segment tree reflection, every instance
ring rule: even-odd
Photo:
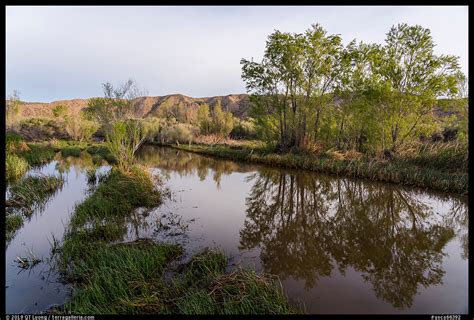
[[[250,177],[254,184],[247,199],[247,216],[241,233],[240,249],[250,249],[260,245],[262,263],[266,272],[278,274],[284,279],[288,277],[305,280],[305,287],[314,287],[321,276],[329,276],[336,265],[343,275],[349,266],[361,273],[364,279],[372,284],[375,294],[400,309],[410,307],[419,287],[440,284],[445,272],[442,267],[443,249],[447,242],[455,236],[453,223],[442,223],[426,203],[421,192],[409,191],[394,186],[346,179],[337,179],[305,173],[284,172],[276,170],[263,170]],[[467,215],[462,200],[458,205],[458,220]]]
[[[146,165],[160,168],[163,175],[169,177],[171,172],[175,172],[182,176],[191,176],[195,174],[203,181],[211,174],[216,185],[219,190],[222,176],[229,175],[234,172],[247,172],[255,168],[249,165],[223,160],[218,160],[208,157],[202,156],[187,152],[183,152],[172,148],[158,148],[151,146],[145,146],[138,152],[138,162]]]

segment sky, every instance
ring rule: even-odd
[[[193,97],[201,97],[245,93],[245,85],[241,78],[240,59],[245,58],[260,61],[263,55],[266,39],[274,30],[302,33],[314,23],[319,23],[331,34],[340,34],[345,45],[355,38],[359,41],[382,44],[391,26],[400,23],[417,24],[430,29],[436,46],[435,53],[460,56],[461,69],[466,75],[468,71],[468,6],[462,6],[284,6],[188,6],[184,7],[162,6],[123,6],[111,7],[89,6],[6,6],[6,92],[19,91],[21,100],[33,102],[49,102],[63,99],[88,98],[102,95],[101,83],[110,82],[115,85],[122,83],[131,78],[151,96],[158,96],[178,93]]]

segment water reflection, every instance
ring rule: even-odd
[[[349,266],[361,273],[364,280],[370,282],[376,295],[400,309],[410,307],[420,286],[426,287],[440,284],[445,272],[442,267],[443,249],[447,242],[455,236],[455,226],[463,225],[467,230],[467,204],[460,200],[455,203],[450,220],[441,219],[433,212],[433,208],[424,201],[422,192],[407,191],[395,186],[369,183],[356,180],[340,179],[303,173],[288,173],[281,171],[263,169],[248,178],[254,183],[247,201],[247,217],[241,231],[240,250],[249,249],[260,246],[262,263],[265,271],[277,274],[284,279],[290,277],[304,280],[307,288],[316,286],[320,277],[329,276],[335,266],[343,275]]]
[[[301,280],[308,292],[323,283],[322,278],[336,278],[336,272],[349,276],[353,270],[369,284],[378,299],[385,301],[398,310],[410,309],[413,305],[415,296],[426,288],[433,288],[443,284],[443,278],[452,285],[452,278],[447,279],[447,271],[453,268],[445,264],[454,257],[446,257],[451,251],[446,246],[453,239],[461,245],[461,259],[468,260],[468,207],[467,198],[403,187],[397,185],[334,177],[298,170],[277,169],[256,165],[220,160],[166,148],[149,147],[142,150],[140,156],[142,162],[159,169],[161,173],[170,178],[172,173],[177,173],[181,181],[195,185],[196,180],[204,181],[208,176],[212,177],[219,191],[222,180],[240,184],[230,189],[248,189],[245,204],[241,209],[245,214],[241,225],[230,226],[222,225],[223,230],[239,229],[238,249],[242,252],[257,250],[263,271],[279,275],[282,280]],[[208,214],[222,215],[224,205],[219,199],[215,199],[215,213]],[[239,182],[230,176],[235,172],[246,173],[246,181]],[[210,197],[209,193],[194,188],[192,193],[201,197]],[[179,178],[174,176],[168,182],[172,184]]]
[[[255,166],[238,163],[232,161],[220,160],[202,156],[188,152],[185,152],[169,148],[158,148],[151,146],[145,146],[138,152],[138,162],[152,167],[159,167],[164,178],[169,179],[172,172],[178,173],[181,176],[188,176],[197,175],[201,181],[204,181],[208,175],[211,175],[219,190],[222,177],[232,174],[234,172],[247,172],[255,170]]]

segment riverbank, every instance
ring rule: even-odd
[[[181,150],[212,156],[240,161],[259,163],[267,165],[314,171],[342,176],[354,177],[424,188],[458,194],[468,194],[468,187],[467,150],[465,146],[458,149],[456,145],[445,144],[435,145],[434,151],[420,152],[415,151],[404,155],[396,156],[389,160],[381,160],[361,155],[357,157],[347,157],[338,152],[324,153],[319,155],[290,153],[278,154],[253,142],[244,143],[211,145],[203,144],[180,145],[152,143],[150,144],[166,146]],[[7,138],[7,157],[12,161],[7,161],[7,177],[14,176],[17,180],[26,170],[26,161],[30,166],[39,165],[52,159],[58,151],[64,156],[73,156],[77,157],[86,152],[91,155],[94,163],[100,163],[103,159],[110,163],[114,163],[114,158],[103,144],[98,142],[93,143],[57,140],[50,142],[39,142],[26,144],[20,139],[9,143]]]
[[[76,207],[63,243],[60,249],[59,265],[66,281],[73,284],[76,289],[71,300],[55,312],[67,314],[165,314],[173,313],[182,314],[280,314],[293,313],[294,309],[290,307],[277,279],[267,275],[258,275],[251,271],[239,269],[229,274],[225,272],[227,260],[222,252],[207,250],[196,255],[187,263],[174,270],[172,279],[165,279],[164,274],[171,262],[178,261],[184,249],[177,245],[158,243],[148,240],[139,240],[132,242],[121,242],[127,231],[126,220],[133,210],[139,207],[154,207],[161,204],[161,193],[156,188],[151,176],[143,169],[136,167],[126,173],[113,169],[88,198]]]
[[[431,189],[451,193],[468,194],[468,171],[458,167],[458,171],[444,170],[442,165],[435,167],[437,159],[424,159],[420,157],[412,159],[395,158],[387,161],[380,161],[363,157],[356,159],[340,159],[325,157],[319,157],[302,154],[295,154],[289,153],[281,154],[271,153],[267,150],[242,146],[235,147],[220,145],[166,145],[175,149],[206,155],[241,161],[259,163],[271,166],[276,166],[335,174],[339,176],[354,177]],[[429,161],[432,161],[432,166]]]

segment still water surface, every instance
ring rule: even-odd
[[[468,209],[467,198],[389,184],[337,177],[298,170],[279,169],[211,158],[166,148],[147,146],[140,151],[139,161],[161,175],[163,185],[169,191],[163,206],[150,210],[137,209],[125,222],[124,242],[146,237],[184,245],[187,257],[206,247],[220,248],[230,258],[228,268],[247,267],[279,276],[286,293],[294,305],[303,306],[308,313],[336,314],[404,313],[427,314],[468,312]],[[7,313],[42,312],[53,304],[62,303],[69,293],[68,287],[60,283],[54,267],[42,262],[30,272],[21,272],[12,260],[31,246],[40,254],[48,257],[50,248],[47,238],[52,233],[61,239],[75,203],[83,200],[89,190],[83,161],[70,159],[56,161],[42,168],[43,173],[64,173],[67,183],[50,201],[45,208],[26,223],[7,246]],[[51,274],[47,280],[43,273]]]

